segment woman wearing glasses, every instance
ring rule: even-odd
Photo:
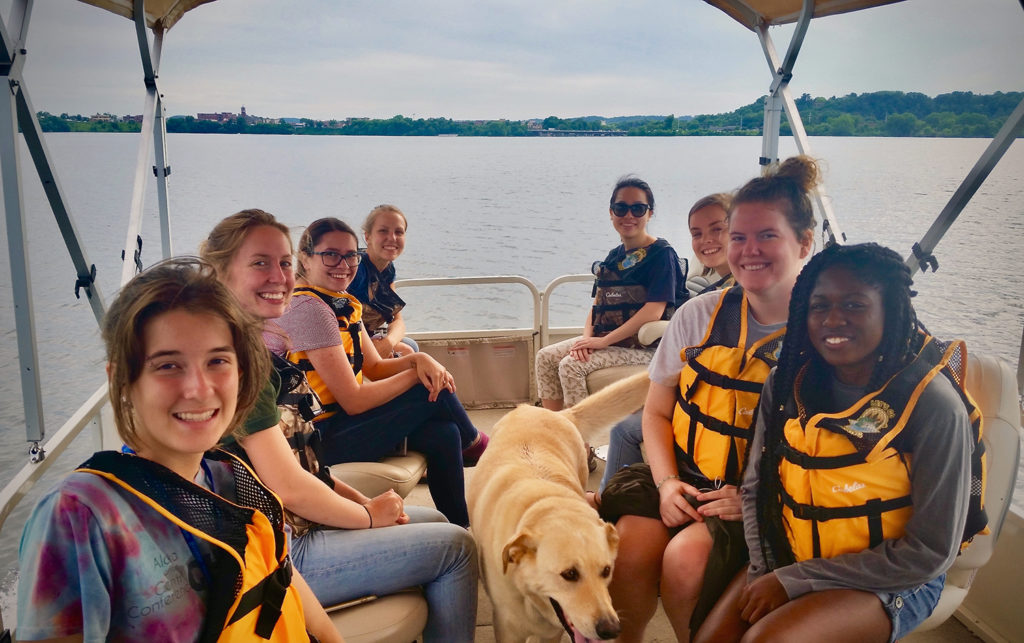
[[[323,436],[323,451],[326,464],[380,459],[407,438],[408,447],[425,455],[430,473],[428,485],[437,509],[452,523],[468,527],[468,514],[465,501],[463,464],[473,465],[487,446],[488,437],[474,427],[455,394],[454,378],[441,364],[423,352],[395,358],[382,359],[360,322],[362,307],[358,300],[346,292],[360,262],[356,234],[347,224],[333,217],[313,221],[300,238],[296,287],[288,310],[268,327],[280,326],[277,341],[267,340],[273,352],[284,355],[306,373],[307,379],[322,401],[325,412],[315,421]]]
[[[622,365],[644,365],[650,362],[654,348],[642,346],[637,339],[637,331],[647,322],[670,318],[675,309],[688,297],[678,255],[667,241],[648,234],[647,225],[654,213],[654,197],[650,186],[638,177],[630,175],[620,178],[612,193],[609,210],[611,223],[623,242],[612,250],[603,262],[595,264],[594,304],[585,322],[583,336],[563,341],[541,349],[536,356],[537,385],[543,407],[558,411],[587,397],[586,377],[590,373],[606,367]]]

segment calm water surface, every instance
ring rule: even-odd
[[[357,226],[372,206],[386,201],[400,206],[410,218],[407,249],[397,264],[400,278],[518,273],[542,287],[561,274],[585,272],[617,242],[606,212],[610,190],[618,176],[632,171],[649,181],[657,197],[652,232],[669,240],[684,255],[690,255],[685,215],[693,201],[706,193],[734,189],[756,173],[760,138],[492,139],[169,135],[174,252],[191,254],[217,220],[244,207],[263,207],[297,229],[320,216],[337,216]],[[1024,321],[1024,277],[1019,266],[1024,237],[1024,147],[1017,141],[938,248],[939,272],[917,276],[918,313],[936,336],[966,338],[971,349],[994,353],[1016,366]],[[920,239],[987,143],[982,139],[813,139],[814,155],[823,159],[829,197],[850,242],[879,241],[907,256],[911,244]],[[26,154],[23,159],[32,281],[48,431],[53,432],[104,379],[98,335],[89,306],[73,297],[74,273]],[[115,292],[131,194],[137,137],[117,134],[49,134],[47,140],[91,263],[97,264],[100,286],[107,299]],[[501,289],[452,297],[434,291],[408,292],[407,322],[411,330],[528,326],[527,298],[519,291]],[[2,261],[0,271],[0,485],[22,465],[26,454],[8,263]],[[555,301],[556,325],[580,325],[584,318],[590,287],[577,285]],[[0,533],[0,586],[16,558],[16,544],[31,501],[24,503]],[[144,263],[159,259],[154,186],[150,187],[144,238]],[[92,445],[86,436],[66,458],[69,466],[87,457]]]

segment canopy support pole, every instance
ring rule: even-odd
[[[161,31],[154,29],[154,41],[151,49],[146,30],[144,0],[135,0],[134,18],[144,76],[146,93],[130,211],[125,243],[122,255],[123,263],[120,284],[124,284],[143,268],[141,225],[146,190],[147,172],[151,167],[157,178],[161,234],[162,257],[166,259],[173,255],[167,194],[167,177],[171,171],[166,162],[166,130],[164,109],[157,83],[158,72],[163,40]],[[156,165],[150,166],[150,160],[155,155]]]
[[[39,443],[45,436],[38,363],[37,340],[32,302],[25,215],[21,186],[21,165],[18,144],[18,131],[20,127],[51,209],[77,274],[75,285],[76,297],[83,289],[97,321],[102,319],[105,309],[101,293],[95,280],[96,270],[88,258],[55,172],[44,137],[22,76],[22,71],[27,52],[25,46],[33,0],[13,0],[10,16],[10,29],[0,18],[0,76],[6,79],[9,92],[6,99],[0,97],[0,164],[2,171],[6,228],[7,232],[22,392],[25,415],[27,440],[33,444],[30,450],[33,462],[46,457]]]
[[[811,154],[809,140],[797,107],[789,89],[793,69],[813,14],[814,0],[803,0],[802,10],[784,60],[780,60],[765,23],[758,24],[756,31],[773,77],[765,103],[765,115],[762,139],[762,155],[759,161],[763,174],[779,164],[778,149],[781,124],[781,113],[785,111],[799,154]],[[827,237],[827,245],[847,240],[839,225],[823,186],[819,184],[814,191],[814,199],[823,217],[823,232]]]
[[[918,269],[925,270],[930,266],[933,271],[937,270],[938,263],[933,254],[934,249],[1013,142],[1021,132],[1024,125],[1024,100],[1022,100],[1007,119],[921,240],[913,245],[911,254],[905,260],[913,276]]]

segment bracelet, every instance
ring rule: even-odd
[[[368,516],[369,520],[369,529],[373,529],[373,522],[372,515],[367,505],[363,504],[365,505],[362,505]]]
[[[679,475],[674,474],[665,477],[660,480],[656,485],[656,489],[659,490],[666,481],[673,479],[678,480],[680,479]]]

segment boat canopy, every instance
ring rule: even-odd
[[[134,20],[137,4],[143,4],[146,22],[147,26],[157,31],[167,31],[188,11],[198,6],[215,0],[80,0],[83,2]]]
[[[804,0],[704,0],[709,4],[723,11],[749,29],[756,30],[759,25],[772,26],[794,23],[799,20],[804,4]],[[902,1],[903,0],[813,0],[813,17],[815,18],[860,10]]]

